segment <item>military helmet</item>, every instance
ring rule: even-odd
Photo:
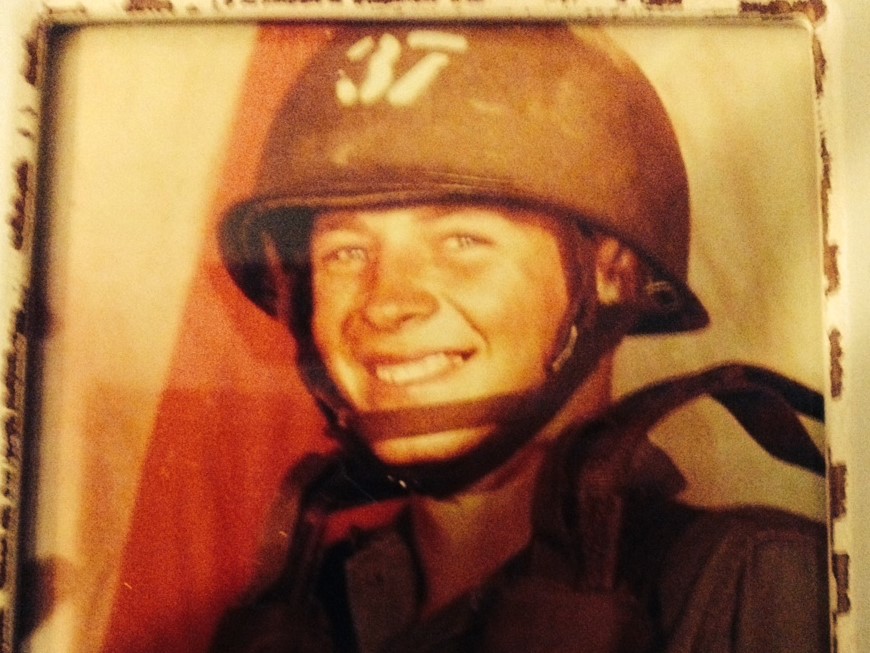
[[[265,145],[256,186],[250,198],[231,208],[222,225],[221,242],[226,265],[240,289],[268,314],[276,315],[277,294],[263,271],[267,261],[263,235],[279,233],[298,263],[305,264],[311,218],[318,210],[459,201],[506,202],[544,210],[593,231],[614,236],[640,255],[650,269],[635,333],[682,331],[703,327],[709,318],[686,282],[689,239],[689,201],[685,169],[673,128],[656,92],[637,66],[601,30],[560,25],[381,25],[336,26],[332,39],[313,59],[277,113]]]

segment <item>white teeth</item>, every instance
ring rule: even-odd
[[[398,385],[419,382],[436,376],[462,363],[463,359],[461,355],[438,352],[412,361],[393,364],[381,364],[374,369],[378,379],[384,382]]]

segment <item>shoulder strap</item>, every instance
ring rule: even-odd
[[[350,460],[338,454],[328,455],[310,454],[290,470],[283,482],[278,496],[271,509],[267,525],[258,554],[254,579],[249,589],[248,600],[277,600],[297,607],[309,597],[314,579],[312,575],[318,566],[323,536],[330,515],[338,511],[401,497],[402,488],[389,480],[364,475]]]
[[[553,559],[571,560],[568,566],[576,570],[572,584],[579,590],[611,591],[617,584],[618,558],[625,495],[632,485],[632,464],[638,448],[644,443],[651,428],[666,416],[687,403],[703,396],[710,396],[726,408],[753,438],[772,456],[820,475],[825,472],[825,461],[798,417],[798,412],[821,421],[824,415],[824,402],[820,394],[773,371],[749,365],[730,364],[705,370],[693,375],[670,379],[642,389],[628,396],[577,432],[563,439],[551,459],[551,467],[543,471],[534,517],[535,542],[533,562],[544,575],[552,574],[547,569]]]

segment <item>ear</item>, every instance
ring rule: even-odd
[[[637,299],[640,283],[640,264],[636,255],[616,239],[609,237],[604,237],[599,240],[596,255],[596,287],[599,303],[604,306],[634,303]]]

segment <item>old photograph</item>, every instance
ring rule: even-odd
[[[21,639],[27,653],[149,653],[333,652],[822,653],[830,650],[829,569],[825,495],[824,360],[821,171],[813,34],[804,23],[378,22],[325,22],[86,26],[55,34],[45,108],[34,297],[40,327],[34,342],[28,537]]]

